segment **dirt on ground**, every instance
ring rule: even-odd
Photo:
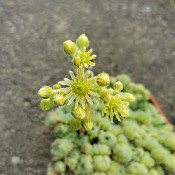
[[[37,95],[38,89],[43,85],[51,85],[68,76],[68,70],[72,68],[71,58],[63,54],[62,42],[68,39],[75,40],[80,34],[84,33],[89,37],[90,45],[97,56],[96,61],[96,65],[93,71],[97,74],[104,71],[113,76],[123,73],[128,74],[134,82],[143,83],[152,93],[156,98],[171,122],[175,122],[174,107],[175,99],[175,24],[175,1],[171,0],[159,0],[155,1],[149,0],[121,0],[123,1],[115,0],[54,0],[50,1],[46,0],[0,0],[0,107],[0,175],[45,175],[47,166],[50,159],[50,145],[52,138],[45,133],[44,118],[48,112],[42,112],[39,106],[40,100]]]

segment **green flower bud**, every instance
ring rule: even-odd
[[[85,71],[89,74],[88,78],[90,78],[94,77],[94,73],[92,71],[88,70],[89,71]]]
[[[79,130],[81,127],[81,120],[80,120],[73,118],[72,118],[70,122],[70,125],[71,129],[75,131],[75,130]]]
[[[55,163],[54,164],[54,171],[58,173],[64,173],[66,169],[66,167],[64,163],[65,162],[59,161]]]
[[[105,103],[109,103],[111,100],[111,92],[107,90],[101,90],[100,95],[101,98]]]
[[[62,88],[61,87],[59,83],[57,85],[56,83],[53,87],[54,90]]]
[[[98,75],[97,78],[97,82],[99,86],[106,86],[110,83],[110,79],[109,75],[105,73],[102,73]]]
[[[116,89],[114,89],[113,94],[115,95],[119,93],[120,92]]]
[[[86,35],[84,34],[83,34],[79,36],[76,42],[78,47],[80,48],[78,49],[83,49],[84,46],[87,48],[89,44],[89,41]]]
[[[80,106],[82,105],[78,105],[78,106],[76,109],[75,106],[72,110],[72,112],[71,112],[73,116],[77,119],[83,119],[84,118],[86,114],[85,110]]]
[[[110,88],[107,90],[112,94],[110,95],[114,95],[115,94],[114,89]]]
[[[54,95],[54,99],[53,99],[55,104],[59,106],[64,105],[66,101],[65,96],[65,94],[63,93],[59,93]]]
[[[50,99],[43,99],[40,104],[41,109],[44,110],[48,110],[52,108],[53,104],[53,103],[52,99],[48,98]]]
[[[123,88],[123,84],[119,81],[118,81],[114,84],[114,88],[117,90],[121,91]]]
[[[52,88],[48,86],[44,86],[38,91],[38,95],[42,98],[49,98],[52,94]]]
[[[126,101],[130,103],[135,101],[135,99],[134,95],[133,95],[130,93],[124,93],[122,97],[126,100],[124,101]]]
[[[72,56],[76,51],[76,47],[75,43],[70,40],[68,40],[64,42],[63,47],[64,45],[64,50],[67,55]]]
[[[85,130],[88,131],[92,129],[93,125],[93,121],[91,117],[85,117],[82,121],[82,125]]]
[[[78,51],[75,55],[74,59],[73,57],[73,62],[76,66],[80,66],[81,60],[79,52]]]

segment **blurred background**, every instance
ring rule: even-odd
[[[0,175],[45,175],[50,156],[49,149],[52,137],[45,133],[44,118],[47,112],[42,112],[39,106],[40,101],[37,95],[38,89],[43,85],[51,85],[68,76],[68,70],[72,68],[71,57],[66,56],[63,51],[62,43],[68,39],[75,41],[80,34],[85,33],[88,37],[90,41],[90,47],[94,48],[94,52],[97,56],[95,61],[96,65],[92,70],[97,74],[104,71],[113,76],[123,73],[128,74],[134,82],[143,83],[152,93],[158,101],[163,110],[171,122],[175,123],[174,107],[175,99],[175,24],[175,12],[173,0],[159,0],[155,1],[149,0],[87,0],[11,0],[0,0],[0,107]]]

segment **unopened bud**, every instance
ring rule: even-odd
[[[44,86],[38,91],[38,95],[42,98],[49,98],[52,94],[52,88],[48,86]]]
[[[75,130],[79,130],[81,127],[81,120],[80,120],[73,118],[72,118],[70,122],[70,125],[71,129],[75,131]]]
[[[59,89],[61,88],[60,84],[55,84],[53,87],[54,90]]]
[[[94,77],[94,73],[92,71],[88,70],[89,71],[85,71],[89,74],[88,78],[90,78]]]
[[[54,97],[54,103],[59,106],[64,105],[66,101],[65,96],[65,94],[63,93],[57,93],[59,94],[55,94]]]
[[[92,129],[93,125],[93,121],[91,117],[85,117],[82,121],[82,125],[85,130],[88,131]]]
[[[124,93],[122,97],[123,99],[124,97],[125,101],[129,102],[130,103],[135,101],[135,98],[133,94],[129,93]]]
[[[109,103],[111,100],[111,92],[106,89],[107,90],[103,90],[100,92],[100,96],[102,100],[106,103]]]
[[[40,104],[41,109],[44,110],[48,110],[52,108],[53,104],[53,103],[52,99],[48,98],[50,99],[43,99]]]
[[[80,66],[81,60],[79,52],[76,52],[76,54],[73,60],[73,61],[76,66]]]
[[[115,94],[114,89],[110,88],[107,90],[112,94],[110,95],[114,95]]]
[[[64,50],[67,55],[72,56],[76,51],[76,47],[75,43],[70,40],[68,40],[64,42],[63,47],[64,45]]]
[[[84,118],[86,114],[85,110],[80,106],[82,105],[78,105],[78,106],[76,109],[75,106],[72,110],[72,115],[77,119],[83,119]]]
[[[120,92],[116,89],[114,89],[113,95],[115,95],[119,93]]]
[[[123,88],[123,84],[119,81],[118,81],[114,84],[114,88],[117,90],[121,91]]]
[[[76,43],[78,44],[76,45],[80,48],[78,49],[83,49],[84,46],[87,48],[89,44],[89,42],[88,37],[84,34],[83,34],[79,36]]]
[[[97,78],[97,82],[99,86],[107,86],[109,84],[110,80],[109,75],[105,73],[102,73],[98,75]]]

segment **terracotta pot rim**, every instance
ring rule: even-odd
[[[161,114],[164,119],[165,117],[165,120],[166,124],[170,124],[170,123],[167,117],[161,108],[157,101],[153,95],[150,95],[150,99],[149,97],[151,103],[155,106],[159,113]]]

